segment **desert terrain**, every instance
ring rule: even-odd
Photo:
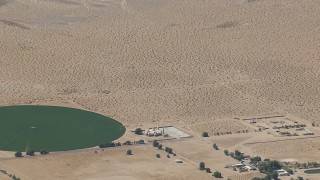
[[[238,161],[223,155],[223,149],[234,150],[238,149],[249,155],[279,160],[292,159],[304,163],[312,161],[319,161],[320,135],[320,25],[319,2],[314,0],[130,0],[0,0],[0,105],[37,104],[66,106],[94,111],[116,119],[126,126],[128,132],[118,141],[139,140],[131,131],[138,127],[145,129],[149,127],[172,125],[192,135],[188,140],[165,141],[185,163],[176,165],[173,158],[167,159],[164,151],[161,159],[156,159],[157,150],[149,144],[131,147],[134,156],[125,156],[126,146],[103,151],[94,149],[54,153],[44,156],[26,157],[19,159],[13,158],[13,152],[0,152],[0,168],[25,179],[207,179],[212,179],[211,175],[197,170],[200,161],[204,161],[214,170],[221,171],[225,179],[249,179],[262,174],[240,173],[223,167]],[[275,115],[282,115],[307,126],[315,135],[292,137],[277,137],[246,122],[242,119]],[[217,143],[221,151],[212,151],[212,143]],[[311,179],[320,179],[320,176],[302,175]],[[206,138],[201,137],[201,132],[208,132],[210,137]],[[142,137],[148,142],[154,139]]]

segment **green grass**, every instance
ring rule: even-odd
[[[71,150],[92,147],[96,146],[103,142],[110,142],[117,139],[123,135],[125,131],[125,127],[119,122],[99,114],[87,111],[72,108],[49,106],[8,106],[6,107],[0,107],[0,150],[15,151],[25,151],[27,147],[36,151],[44,150],[53,151]]]
[[[305,170],[304,173],[309,174],[320,174],[320,169],[314,169],[310,170]]]

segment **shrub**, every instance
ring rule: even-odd
[[[25,155],[34,156],[34,152],[35,154],[34,150],[29,150],[25,153],[27,154]]]
[[[173,152],[172,148],[166,147],[165,150],[167,153],[172,154]]]
[[[156,154],[156,157],[159,158],[161,157],[160,154]]]
[[[124,142],[123,145],[131,145],[132,143],[132,142],[128,140]]]
[[[170,155],[168,153],[167,158],[170,158]]]
[[[160,149],[162,149],[162,144],[158,144],[157,148]]]
[[[156,147],[159,145],[158,141],[156,140],[153,141],[153,146]]]
[[[176,156],[176,153],[173,153],[173,156]]]
[[[219,149],[217,144],[213,144],[213,148],[216,150],[220,150]]]
[[[208,132],[203,132],[202,135],[202,137],[209,137]]]
[[[219,172],[217,171],[213,173],[213,176],[216,178],[222,178],[222,174]]]
[[[136,128],[135,130],[135,134],[140,135],[142,134],[142,129],[140,128]]]
[[[144,140],[140,140],[136,142],[139,144],[145,144]]]
[[[113,142],[109,142],[107,143],[102,143],[98,146],[101,148],[114,147],[117,145]]]
[[[209,168],[205,168],[205,170],[207,173],[211,173],[211,169]]]
[[[130,149],[126,151],[128,152],[125,154],[129,155],[132,155],[132,151]]]
[[[15,157],[22,157],[22,153],[19,151],[18,150],[15,154]]]
[[[41,155],[45,155],[50,153],[46,150],[41,150],[40,153]]]
[[[200,162],[199,167],[200,170],[205,170],[205,163],[204,162]]]
[[[224,150],[224,153],[227,157],[229,155],[229,151],[228,150]]]

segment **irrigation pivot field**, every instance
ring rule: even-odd
[[[96,113],[83,110],[63,107],[51,106],[26,106],[12,106],[0,107],[0,150],[15,151],[26,151],[26,149],[31,149],[35,151],[45,150],[52,151],[56,151],[71,150],[92,147],[96,146],[103,142],[112,141],[122,136],[125,132],[125,127],[119,122],[115,120]]]

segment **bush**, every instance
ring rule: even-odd
[[[209,137],[208,132],[203,132],[202,135],[202,137]]]
[[[153,141],[153,146],[156,147],[159,145],[158,141],[156,140]]]
[[[167,158],[170,158],[170,155],[168,153]]]
[[[166,147],[165,150],[167,153],[172,154],[173,152],[172,148]]]
[[[211,169],[209,168],[205,168],[205,170],[207,173],[211,173]]]
[[[205,170],[205,163],[204,162],[200,162],[199,167],[200,170]]]
[[[15,157],[22,157],[22,153],[19,151],[18,150],[15,154]]]
[[[213,176],[216,178],[222,178],[222,174],[219,172],[217,171],[213,173]]]
[[[161,158],[160,154],[156,154],[157,159],[158,158]]]
[[[145,144],[144,140],[140,140],[136,142],[139,144]]]
[[[157,148],[160,149],[162,149],[162,144],[158,144]]]
[[[176,153],[173,153],[173,156],[176,156]]]
[[[229,151],[228,150],[224,150],[224,153],[227,157],[229,155]]]
[[[216,150],[219,150],[218,146],[216,145],[218,144],[213,144],[213,148]]]
[[[102,143],[98,146],[101,148],[114,147],[117,145],[113,142],[110,143],[110,142],[106,143]]]
[[[46,150],[41,150],[40,153],[41,155],[45,155],[50,153]]]
[[[25,153],[27,154],[25,155],[34,156],[34,152],[35,154],[34,150],[29,150]]]
[[[123,145],[132,145],[132,142],[128,140],[124,142]]]
[[[298,179],[299,180],[303,180],[303,177],[299,176]]]
[[[135,134],[140,135],[142,135],[142,129],[141,128],[137,128],[136,130],[135,128]]]
[[[126,151],[128,152],[125,154],[129,155],[132,155],[132,151],[130,149]]]

